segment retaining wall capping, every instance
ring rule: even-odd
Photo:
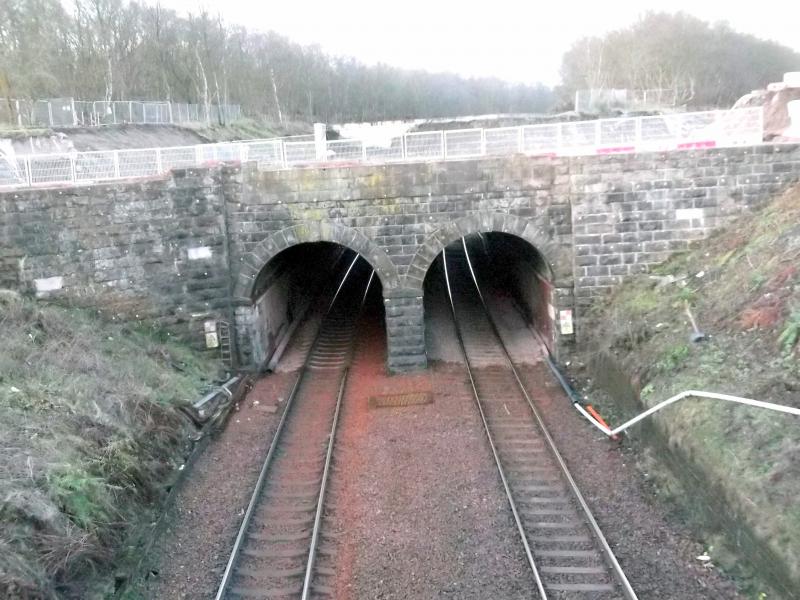
[[[282,250],[305,241],[334,241],[359,252],[374,266],[383,286],[388,334],[388,366],[397,371],[425,366],[422,290],[426,270],[445,245],[473,232],[499,231],[515,235],[536,246],[552,268],[554,313],[573,309],[577,334],[558,337],[562,347],[581,340],[585,309],[629,274],[645,271],[735,217],[759,205],[800,176],[800,145],[762,145],[753,147],[557,158],[520,155],[462,161],[326,167],[260,172],[254,163],[175,170],[168,177],[141,182],[121,182],[83,187],[19,190],[0,194],[0,287],[25,290],[48,299],[67,299],[126,318],[155,319],[171,331],[200,345],[204,342],[203,321],[213,319],[232,322],[239,364],[246,367],[253,363],[251,297],[254,280],[265,264]]]

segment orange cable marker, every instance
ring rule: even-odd
[[[591,404],[587,404],[586,409],[592,416],[594,418],[602,425],[607,429],[611,431],[611,428],[605,421],[602,417],[594,408]],[[619,436],[615,434],[615,435],[610,436],[612,440],[619,441]]]

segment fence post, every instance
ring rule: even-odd
[[[77,153],[71,153],[69,157],[70,161],[70,167],[71,183],[77,183],[77,170],[76,159]]]
[[[114,178],[119,179],[120,177],[120,166],[119,151],[114,149],[113,154]]]
[[[33,184],[32,169],[29,157],[25,157],[24,162],[26,182],[30,188]]]
[[[558,155],[563,147],[563,123],[556,123],[556,146],[554,149]]]
[[[78,126],[77,113],[76,115],[75,103],[74,98],[70,98],[72,115],[73,121],[73,126],[76,127]]]
[[[447,160],[447,141],[444,129],[440,133],[441,138],[440,142],[441,146],[441,155],[442,159]]]
[[[164,172],[162,161],[162,157],[161,148],[156,148],[156,160],[157,172],[160,174]]]
[[[596,147],[600,147],[601,143],[601,119],[599,119],[595,121],[595,145]]]
[[[363,139],[361,140],[362,152],[362,161],[365,162],[367,161],[367,147]]]
[[[326,125],[322,123],[314,123],[313,127],[314,135],[316,161],[326,161],[327,155]]]
[[[518,126],[517,131],[517,153],[524,153],[524,145],[523,130],[522,126]]]
[[[170,100],[168,103],[168,110],[169,120],[170,124],[174,124],[172,103]]]
[[[20,105],[19,100],[15,100],[16,113],[18,126],[21,128],[22,126],[22,116],[20,110]]]
[[[52,127],[54,126],[53,119],[53,117],[52,104],[50,100],[47,101],[48,110],[49,126]]]
[[[401,157],[403,161],[407,161],[407,136],[408,135],[405,134],[401,135]]]
[[[483,128],[481,128],[481,143],[480,152],[481,156],[485,156],[486,154],[486,130]]]
[[[642,137],[643,121],[642,117],[635,117],[635,145],[637,148],[640,147],[643,141]]]
[[[279,156],[282,168],[287,168],[287,164],[285,147],[285,143],[282,139],[277,142],[279,145],[279,152],[280,156]]]

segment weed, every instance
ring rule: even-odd
[[[674,371],[682,365],[688,357],[690,353],[690,349],[688,345],[684,344],[679,344],[670,348],[663,354],[661,359],[656,364],[657,369],[662,373],[668,373]]]
[[[632,291],[634,292],[625,299],[625,305],[628,310],[642,313],[646,313],[653,310],[658,307],[660,300],[659,294],[652,287],[643,287]]]
[[[750,291],[757,291],[767,282],[769,278],[763,273],[759,271],[757,271],[751,275],[750,280]]]
[[[778,338],[778,342],[781,347],[784,354],[787,355],[791,354],[800,339],[800,309],[794,309],[785,323],[782,332]]]
[[[678,295],[678,300],[683,303],[687,303],[691,305],[695,302],[697,295],[696,290],[693,289],[687,286],[680,288]]]
[[[79,527],[86,530],[93,530],[110,521],[112,500],[104,482],[101,478],[93,476],[79,466],[72,464],[64,464],[56,467],[52,473],[48,474],[48,482],[55,500],[65,514]]]

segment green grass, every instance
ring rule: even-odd
[[[104,597],[114,586],[112,566],[141,528],[153,520],[185,454],[193,428],[177,409],[205,392],[216,373],[216,364],[155,330],[107,322],[91,311],[45,305],[5,292],[0,295],[0,328],[3,332],[3,350],[0,354],[0,597],[43,598],[69,598]]]

